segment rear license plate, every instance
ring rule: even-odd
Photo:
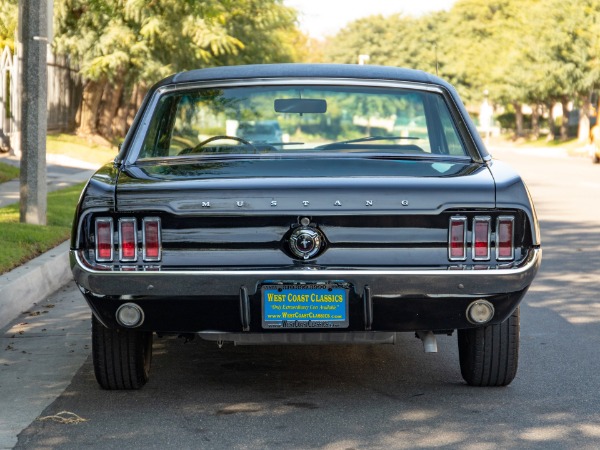
[[[293,284],[289,285],[264,285],[261,290],[262,302],[262,327],[270,329],[286,329],[347,328],[349,324],[348,317],[348,289],[336,286]]]

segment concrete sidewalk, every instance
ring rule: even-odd
[[[72,281],[68,255],[69,242],[66,242],[10,272],[0,275],[0,392],[0,449],[12,449],[17,442],[17,435],[25,428],[53,401],[65,390],[74,374],[90,353],[90,311],[78,290],[69,285]],[[52,191],[88,180],[95,170],[95,166],[55,155],[48,155],[47,174],[48,190]],[[14,180],[0,185],[0,207],[19,201],[19,180]],[[0,153],[0,162],[19,166],[19,159]]]
[[[17,444],[19,433],[30,425],[68,386],[74,375],[91,353],[90,310],[82,296],[71,281],[50,296],[18,313],[8,325],[0,328],[0,412],[0,450],[11,449]]]

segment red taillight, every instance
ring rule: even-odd
[[[120,258],[121,261],[137,261],[137,233],[136,220],[133,218],[128,218],[119,220]]]
[[[143,241],[144,253],[143,257],[145,261],[157,261],[161,259],[161,233],[160,218],[145,218],[143,222]]]
[[[449,234],[449,260],[466,260],[466,217],[453,217],[450,219]]]
[[[473,260],[490,260],[490,217],[475,217],[473,221]]]
[[[498,260],[514,260],[514,217],[508,216],[500,216],[497,221],[496,255]]]
[[[95,224],[96,230],[96,260],[100,262],[107,262],[113,260],[113,222],[112,218],[97,218]]]

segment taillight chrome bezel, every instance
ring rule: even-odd
[[[449,223],[448,240],[448,257],[450,261],[465,261],[467,258],[467,217],[463,216],[452,216]],[[452,256],[453,244],[453,224],[458,224],[462,225],[463,232],[462,235],[462,256]]]
[[[495,245],[496,251],[496,260],[501,261],[513,261],[515,257],[514,235],[515,233],[515,218],[512,216],[498,216],[496,220],[496,241]],[[500,256],[500,228],[502,222],[509,222],[511,227],[510,240],[510,256]]]
[[[95,228],[95,258],[97,262],[112,262],[114,259],[114,229],[113,227],[114,223],[112,218],[108,217],[102,217],[100,218],[96,218],[94,226]],[[101,257],[100,255],[99,224],[107,224],[110,231],[109,235],[110,237],[110,257]]]
[[[161,224],[161,219],[158,217],[145,217],[142,222],[142,228],[143,250],[143,260],[146,262],[154,262],[162,260],[162,247]],[[147,230],[147,226],[151,223],[156,223],[157,227],[157,256],[148,256],[147,249],[148,249],[147,240],[148,242]]]
[[[119,226],[118,230],[119,234],[119,260],[122,262],[133,262],[137,261],[138,257],[138,249],[137,226],[137,220],[134,218],[119,218]],[[133,224],[133,241],[134,253],[132,257],[127,257],[124,255],[123,228],[124,224]]]
[[[491,250],[490,246],[491,242],[491,216],[477,216],[473,218],[471,246],[472,250],[472,261],[489,261],[491,257]],[[486,236],[484,236],[483,240],[478,239],[477,232],[476,232],[478,224],[485,224],[487,227],[487,231]],[[486,247],[486,251],[485,255],[477,255],[477,242],[484,242]]]

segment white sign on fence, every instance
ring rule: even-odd
[[[47,124],[49,130],[72,131],[75,125],[75,119],[81,98],[82,89],[81,80],[76,70],[70,67],[68,58],[64,56],[55,56],[49,50],[47,59],[48,63],[48,113]],[[18,80],[18,71],[17,56],[12,54],[11,50],[7,45],[3,50],[0,57],[0,151],[18,150],[19,146],[18,139],[18,115],[19,111],[17,86]]]
[[[18,75],[17,72],[17,63],[16,56],[13,55],[9,47],[7,45],[3,50],[0,59],[0,151],[8,151],[10,148],[10,140],[12,135],[16,130],[16,114],[18,109],[16,91]]]

